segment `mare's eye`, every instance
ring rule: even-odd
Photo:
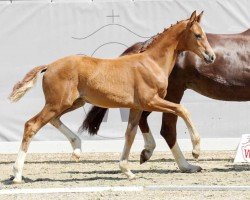
[[[202,38],[201,34],[195,34],[195,36],[197,40],[201,40]]]

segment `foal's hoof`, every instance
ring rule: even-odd
[[[12,180],[12,184],[21,184],[22,183],[22,179],[14,177],[13,175],[10,179],[11,182]]]
[[[127,171],[122,171],[122,172],[129,180],[133,180],[136,179],[136,175],[131,172],[130,170],[125,170]]]
[[[149,150],[144,149],[141,153],[140,156],[140,164],[142,164],[149,160],[152,154],[151,153]]]
[[[128,177],[129,180],[133,180],[136,179],[136,175],[134,174],[130,174]]]
[[[80,149],[75,149],[73,153],[72,154],[72,159],[76,161],[77,163],[80,159],[81,151]]]

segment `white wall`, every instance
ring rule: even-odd
[[[8,103],[7,98],[14,84],[24,76],[31,68],[43,64],[47,64],[61,57],[72,54],[83,54],[101,57],[116,57],[129,46],[139,41],[143,41],[179,20],[189,17],[193,10],[205,11],[202,24],[206,32],[217,33],[235,33],[244,31],[250,27],[249,0],[196,0],[134,1],[106,1],[96,0],[92,1],[54,0],[51,4],[51,0],[29,1],[21,0],[17,1],[0,1],[0,105],[0,141],[21,141],[23,126],[26,121],[40,111],[44,102],[41,85],[41,79],[39,79],[37,86],[19,102],[15,104]],[[191,91],[187,91],[183,102],[190,111],[198,130],[203,138],[240,137],[241,134],[250,132],[250,127],[248,117],[250,113],[249,103],[243,103],[221,102],[208,99]],[[108,122],[103,124],[100,133],[101,137],[89,138],[85,133],[81,136],[85,139],[122,138],[127,124],[121,121],[119,109],[112,109],[109,114]],[[88,104],[84,109],[79,109],[63,117],[63,121],[73,130],[77,131],[89,106]],[[64,140],[63,136],[51,126],[47,125],[36,135],[35,140]],[[161,118],[161,114],[153,113],[149,119],[152,130],[156,138],[160,138],[159,133]],[[178,128],[179,138],[187,138],[186,129],[183,122],[179,119]],[[111,18],[112,10],[117,17]]]

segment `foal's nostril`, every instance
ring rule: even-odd
[[[215,60],[215,56],[213,54],[210,59],[212,60],[210,61],[214,61]]]

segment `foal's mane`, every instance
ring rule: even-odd
[[[187,20],[181,20],[182,21],[177,21],[176,24],[171,24],[171,26],[167,28],[163,28],[165,29],[160,33],[156,34],[158,35],[153,36],[148,40],[143,43],[143,45],[140,50],[139,53],[141,53],[145,51],[151,47],[165,35],[168,31],[169,30],[176,26],[176,25],[181,23],[182,22]],[[186,19],[188,20],[190,19]]]

